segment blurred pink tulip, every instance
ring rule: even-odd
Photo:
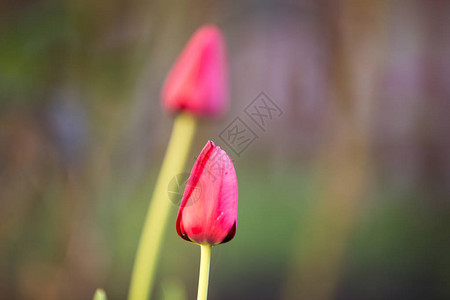
[[[228,91],[227,68],[225,42],[220,29],[213,25],[204,25],[195,32],[184,49],[172,68],[165,82],[161,95],[163,107],[169,112],[174,113],[184,110],[188,111],[197,116],[215,116],[223,114],[228,106]]]
[[[184,239],[198,244],[215,245],[230,241],[234,236],[236,231],[237,217],[238,188],[235,170],[232,162],[229,156],[219,147],[215,146],[213,142],[209,141],[203,149],[200,155],[197,159],[191,172],[181,203],[177,218],[176,225],[178,234]]]

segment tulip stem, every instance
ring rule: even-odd
[[[180,113],[175,119],[171,137],[169,143],[165,156],[153,193],[149,208],[147,213],[135,259],[128,298],[130,300],[147,300],[151,294],[154,282],[155,271],[158,260],[162,242],[172,205],[167,195],[167,188],[170,181],[173,177],[183,172],[197,124],[195,117],[187,113]]]
[[[211,250],[211,246],[209,245],[200,245],[201,249],[201,256],[200,267],[199,278],[198,289],[197,300],[206,300],[207,298],[208,288],[209,276],[210,264]]]

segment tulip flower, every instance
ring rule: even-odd
[[[176,223],[177,233],[184,239],[199,244],[215,245],[223,243],[232,239],[235,233],[237,220],[237,211],[238,189],[235,171],[230,157],[219,147],[215,146],[213,142],[209,141],[203,149],[200,155],[197,159],[191,172],[190,178],[184,192]],[[197,188],[201,191],[197,193],[192,192]]]
[[[228,94],[225,43],[220,30],[212,25],[206,25],[196,31],[175,63],[167,78],[161,93],[161,100],[163,108],[170,113],[176,113],[172,134],[153,193],[152,199],[146,216],[135,260],[128,298],[130,300],[147,300],[152,293],[156,267],[158,261],[164,234],[168,221],[171,209],[171,203],[167,196],[167,187],[171,179],[183,172],[189,152],[190,146],[196,130],[198,117],[216,116],[224,113],[228,105]]]
[[[228,91],[225,42],[221,31],[213,25],[205,25],[196,31],[186,46],[171,70],[165,82],[162,92],[161,98],[164,108],[168,111],[173,113],[184,110],[198,116],[213,116],[220,115],[227,109],[228,103]]]
[[[198,294],[198,300],[206,300],[207,294],[211,245],[213,246],[230,241],[234,236],[236,231],[237,217],[238,189],[237,181],[234,166],[229,156],[219,147],[215,146],[213,142],[209,141],[203,149],[200,155],[197,159],[192,170],[184,192],[176,223],[177,232],[183,239],[201,245],[201,261]],[[195,193],[195,189],[201,189]]]

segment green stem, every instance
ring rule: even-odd
[[[186,113],[180,113],[175,119],[172,133],[166,153],[155,187],[150,205],[147,213],[136,256],[131,280],[128,300],[147,300],[151,294],[154,282],[155,269],[158,262],[162,239],[165,231],[172,205],[167,196],[167,190],[168,184],[173,177],[183,172],[197,124],[195,117]]]
[[[200,245],[201,249],[201,258],[200,267],[199,278],[198,289],[197,300],[206,300],[207,298],[208,288],[209,276],[210,264],[211,250],[211,246],[209,245]]]

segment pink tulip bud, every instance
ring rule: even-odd
[[[203,149],[200,155],[197,159],[192,170],[184,192],[177,218],[176,225],[178,234],[185,240],[200,244],[216,245],[230,241],[234,236],[236,231],[237,217],[238,189],[237,181],[234,166],[229,156],[219,147],[215,146],[213,142],[209,141]]]
[[[198,29],[191,38],[172,68],[165,82],[161,95],[163,107],[168,111],[172,113],[184,110],[188,111],[197,116],[215,116],[224,113],[228,105],[228,92],[227,71],[225,42],[221,31],[213,25],[205,25]]]

